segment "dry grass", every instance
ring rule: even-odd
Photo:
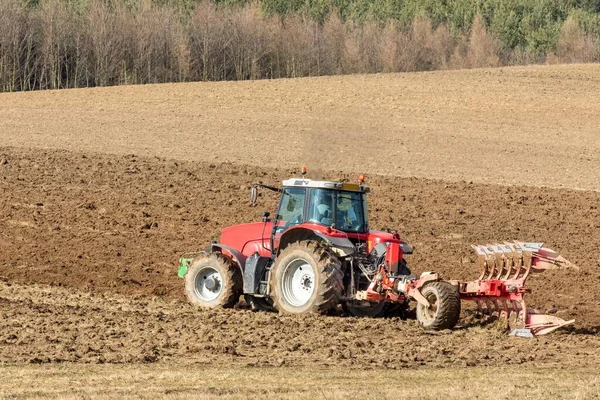
[[[401,398],[410,396],[425,399],[447,398],[462,399],[483,397],[499,399],[510,398],[597,398],[600,394],[600,382],[596,368],[569,370],[556,369],[551,366],[540,367],[432,369],[386,370],[349,370],[341,368],[252,368],[206,365],[164,364],[142,365],[87,365],[65,364],[61,365],[11,365],[0,368],[0,396],[4,398],[134,398],[160,398],[233,399],[258,398],[296,399]]]

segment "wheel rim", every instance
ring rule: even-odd
[[[421,304],[421,315],[424,321],[430,321],[434,320],[437,314],[438,310],[438,301],[437,296],[433,293],[429,293],[423,297],[425,297],[431,306],[427,307]]]
[[[285,301],[291,305],[296,307],[300,307],[308,303],[314,293],[315,285],[315,273],[313,267],[306,260],[298,258],[292,261],[287,265],[282,275],[282,295]]]
[[[211,267],[207,267],[197,271],[194,281],[194,291],[197,297],[204,301],[209,302],[216,299],[222,291],[223,281],[221,274],[215,269]]]

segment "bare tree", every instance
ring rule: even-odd
[[[466,54],[468,67],[472,68],[489,67],[495,67],[501,64],[498,54],[499,50],[499,44],[486,30],[481,15],[478,14],[472,23],[470,36]]]
[[[557,46],[557,54],[559,61],[565,63],[590,62],[598,60],[598,39],[586,34],[572,17],[568,17],[566,21],[562,25]]]
[[[34,68],[36,63],[34,50],[35,46],[35,36],[34,29],[31,19],[23,5],[10,0],[0,0],[0,90],[4,91],[27,90],[35,88],[36,81]]]

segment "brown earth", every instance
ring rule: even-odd
[[[145,362],[174,359],[265,365],[329,365],[405,367],[421,365],[498,365],[508,363],[592,364],[599,353],[600,290],[599,258],[595,250],[600,224],[595,217],[600,193],[592,192],[444,182],[424,179],[373,176],[368,180],[373,189],[370,206],[372,225],[377,228],[396,227],[417,250],[408,262],[416,273],[434,269],[449,278],[466,279],[477,277],[476,266],[470,262],[469,244],[504,239],[543,240],[581,267],[581,271],[550,271],[530,278],[534,291],[529,304],[544,310],[558,308],[557,316],[577,319],[575,326],[533,342],[511,338],[483,324],[466,311],[458,331],[426,334],[413,321],[356,319],[332,316],[295,318],[245,310],[197,311],[187,305],[182,294],[182,281],[176,277],[176,261],[181,252],[203,248],[222,226],[255,220],[262,209],[273,209],[277,197],[265,193],[258,209],[248,203],[248,183],[258,180],[274,184],[294,171],[227,164],[218,165],[139,157],[1,148],[2,187],[0,234],[0,309],[3,315],[0,331],[0,360],[7,362]]]
[[[559,66],[453,72],[322,78],[284,81],[150,86],[0,95],[0,363],[150,363],[250,367],[277,366],[338,368],[495,367],[520,364],[528,367],[597,368],[600,351],[600,218],[598,111],[599,66]],[[530,277],[529,305],[576,321],[575,325],[532,341],[510,338],[466,309],[458,328],[452,332],[424,333],[414,321],[358,319],[342,317],[293,317],[251,312],[241,304],[235,310],[197,311],[187,305],[175,267],[180,253],[204,248],[224,226],[258,220],[262,210],[274,211],[277,196],[265,191],[257,208],[248,203],[248,186],[258,181],[274,184],[297,173],[298,162],[309,160],[313,177],[356,179],[356,172],[369,171],[371,227],[397,229],[416,249],[408,261],[414,273],[435,270],[448,279],[474,279],[478,274],[469,244],[508,240],[543,241],[580,267],[580,271],[550,271]],[[363,157],[346,157],[351,148],[336,152],[347,138],[362,140],[368,133],[370,142],[361,145]],[[302,140],[283,138],[291,133],[306,132]],[[406,137],[402,148],[388,144]],[[593,189],[540,188],[535,185]],[[331,134],[324,138],[316,134],[326,128]]]
[[[157,156],[182,160],[216,162],[225,161],[274,167],[295,167],[306,162],[313,169],[356,171],[379,174],[481,182],[600,190],[600,140],[597,135],[600,124],[600,64],[526,67],[396,74],[365,75],[260,81],[173,84],[0,94],[0,145],[33,148],[52,148],[78,151]]]
[[[97,363],[152,363],[157,361],[212,365],[249,366],[324,366],[397,369],[419,367],[494,366],[527,364],[538,365],[559,364],[565,366],[595,366],[600,352],[600,336],[576,332],[555,334],[532,341],[511,337],[490,327],[466,324],[453,331],[425,332],[412,320],[351,318],[332,316],[283,316],[273,313],[258,313],[243,309],[207,311],[199,311],[186,304],[161,298],[137,299],[111,294],[90,294],[70,289],[31,285],[26,286],[0,282],[2,316],[0,327],[0,361],[5,362],[45,363],[70,362]]]

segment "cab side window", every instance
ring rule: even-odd
[[[357,231],[361,229],[364,219],[363,214],[363,205],[361,201],[361,194],[353,192],[338,192],[338,201],[336,207],[337,212],[336,219],[336,224],[340,229],[348,231]]]
[[[304,222],[303,214],[304,210],[305,188],[286,188],[283,193],[276,219],[277,229],[280,232],[294,225]]]

